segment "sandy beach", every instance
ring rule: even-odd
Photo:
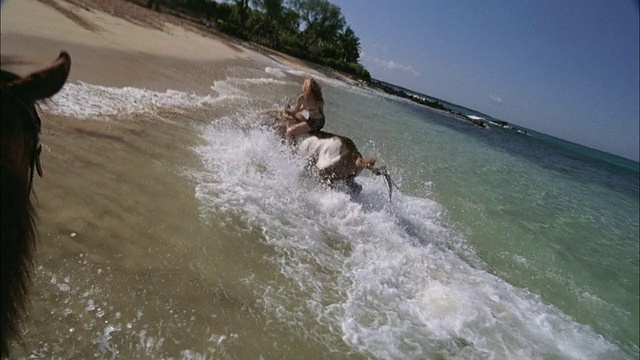
[[[70,80],[51,100],[40,103],[43,178],[34,177],[35,204],[38,211],[37,250],[21,339],[11,343],[11,359],[419,359],[482,358],[628,359],[638,356],[638,176],[637,165],[532,131],[529,137],[494,125],[484,129],[455,120],[454,115],[367,87],[354,86],[338,73],[205,28],[196,21],[173,18],[123,0],[5,0],[1,11],[1,53],[26,61],[8,68],[22,75],[53,61],[63,49],[72,57]],[[291,103],[308,73],[319,77],[325,101],[326,131],[348,137],[363,155],[375,154],[397,184],[391,200],[384,178],[365,171],[355,180],[364,187],[357,197],[319,182],[305,170],[308,159],[288,146],[257,113]]]
[[[35,180],[39,221],[38,249],[28,317],[25,321],[23,343],[14,344],[13,354],[17,357],[58,356],[81,359],[118,354],[120,358],[141,358],[174,357],[182,349],[203,349],[224,339],[228,323],[245,324],[242,335],[253,339],[254,346],[230,347],[233,357],[243,358],[264,352],[264,343],[277,341],[264,335],[256,324],[264,321],[256,307],[257,299],[237,286],[237,277],[260,276],[262,264],[237,262],[223,263],[212,261],[214,253],[233,252],[237,247],[254,254],[272,250],[258,243],[243,243],[242,233],[251,229],[226,229],[199,220],[199,204],[194,195],[194,187],[182,170],[201,166],[192,149],[200,141],[192,126],[200,120],[195,112],[173,121],[140,114],[124,121],[86,119],[49,113],[44,110],[42,132],[44,177]],[[56,7],[34,0],[9,1],[2,8],[2,54],[18,56],[34,63],[9,69],[24,74],[55,59],[61,50],[69,51],[73,60],[69,84],[78,82],[111,87],[135,87],[163,92],[168,89],[200,94],[211,93],[211,84],[225,75],[225,69],[240,64],[249,65],[269,61],[279,61],[311,73],[315,71],[292,59],[215,33],[207,33],[168,23],[161,29],[113,16],[94,8],[80,7],[67,2],[48,2]],[[284,346],[293,354],[313,353],[315,344],[289,338]],[[128,3],[113,0],[114,5],[134,7],[143,14],[152,12]],[[211,233],[219,235],[220,242],[211,241]],[[109,344],[121,344],[118,351],[109,348]],[[112,329],[104,324],[123,323]],[[190,328],[209,330],[189,333]],[[144,312],[135,309],[146,303]],[[140,339],[126,339],[135,333]],[[145,326],[136,330],[136,321]]]
[[[80,80],[100,85],[117,86],[143,85],[148,88],[165,89],[170,82],[172,89],[197,91],[203,77],[216,79],[229,63],[240,61],[258,62],[268,60],[277,61],[313,74],[318,72],[311,65],[286,55],[252,44],[247,43],[214,31],[195,28],[194,24],[179,20],[165,14],[156,13],[124,1],[113,0],[100,2],[110,4],[114,7],[126,7],[122,12],[136,14],[139,18],[128,20],[114,16],[93,8],[81,7],[64,1],[46,0],[67,11],[63,13],[40,1],[29,0],[25,1],[7,1],[2,10],[2,54],[16,56],[35,62],[34,66],[48,63],[54,59],[60,50],[67,50],[72,54],[73,64],[70,81]],[[68,13],[73,14],[82,21],[69,19]],[[28,72],[29,68],[13,70],[20,73]],[[161,29],[155,28],[163,21]],[[156,26],[145,25],[145,21]],[[176,25],[182,23],[184,27]]]

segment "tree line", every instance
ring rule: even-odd
[[[360,57],[360,40],[345,20],[339,7],[326,0],[230,0],[223,2],[208,0],[146,0],[146,6],[155,10],[166,8],[197,18],[203,18],[212,26],[225,33],[246,40],[250,40],[272,49],[344,72],[366,81],[372,80],[370,74],[358,61]]]

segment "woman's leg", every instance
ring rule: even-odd
[[[294,117],[296,118],[298,122],[305,122],[306,124],[307,119],[299,112],[300,113],[296,113]]]
[[[307,123],[306,122],[302,122],[288,128],[285,134],[286,139],[291,140],[296,136],[311,131],[311,129]]]

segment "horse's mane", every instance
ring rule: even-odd
[[[2,153],[1,174],[2,192],[0,215],[1,238],[0,261],[1,272],[0,317],[0,357],[8,357],[8,342],[10,338],[19,338],[19,322],[25,313],[25,304],[29,283],[35,245],[36,229],[35,225],[36,215],[34,206],[30,200],[31,190],[31,179],[27,186],[22,177],[5,162],[10,154]],[[4,136],[12,136],[17,125],[10,123],[21,120],[6,115],[1,118],[3,135],[2,142],[8,140]],[[1,97],[1,106],[3,113],[16,105],[10,90],[0,87]],[[0,68],[0,83],[6,83],[21,79],[18,75]],[[38,136],[32,131],[24,131],[25,140],[28,136]],[[30,114],[37,117],[35,107]],[[3,153],[7,149],[3,143]],[[3,66],[6,63],[3,56]],[[24,103],[20,106],[29,106]],[[33,123],[37,119],[31,119]]]
[[[21,78],[17,75],[3,68],[6,64],[4,60],[4,56],[0,62],[0,83],[4,83],[14,81],[19,79]]]

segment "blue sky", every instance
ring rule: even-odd
[[[393,0],[329,0],[341,9],[343,15],[361,41],[361,63],[368,69],[373,77],[485,113],[502,120],[638,161],[639,127],[639,7],[637,0],[594,1],[590,0],[483,1],[469,0],[437,0],[431,1]]]

